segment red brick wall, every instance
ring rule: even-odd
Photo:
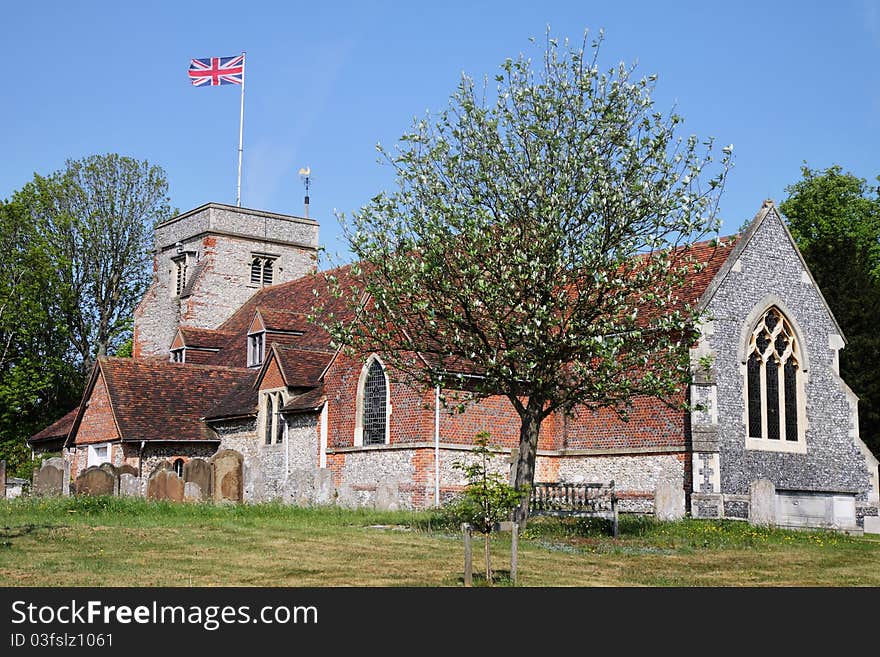
[[[259,387],[260,390],[266,390],[280,388],[285,386],[284,380],[282,374],[274,357],[273,357],[267,368]]]
[[[440,438],[443,443],[472,444],[477,433],[483,430],[490,431],[492,444],[508,448],[516,446],[519,441],[520,419],[507,397],[495,396],[476,403],[468,403],[463,413],[441,407]],[[434,392],[421,390],[401,374],[389,373],[392,411],[390,419],[390,442],[399,443],[434,441]],[[325,388],[328,392],[328,448],[353,446],[356,418],[356,399],[358,382],[364,362],[340,354],[325,376]],[[556,414],[544,419],[539,439],[539,449],[558,449],[561,442]]]
[[[119,436],[111,408],[110,399],[103,376],[99,371],[98,377],[87,403],[87,407],[76,435],[75,445],[81,445],[119,440]]]
[[[575,409],[575,413],[565,420],[564,438],[561,447],[565,449],[600,449],[681,447],[685,446],[685,411],[671,408],[657,400],[643,397],[638,397],[634,399],[628,422],[619,419],[613,411],[606,409],[594,411],[581,407]]]

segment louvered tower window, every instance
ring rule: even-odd
[[[254,256],[251,263],[250,282],[255,285],[268,286],[273,284],[274,266],[275,257],[263,256]]]
[[[385,375],[382,365],[378,360],[374,359],[369,366],[368,372],[363,391],[363,411],[362,421],[364,445],[382,444],[386,443],[387,413],[387,387]]]
[[[750,337],[746,373],[748,428],[748,438],[778,442],[782,441],[795,442],[799,441],[800,406],[798,398],[801,386],[800,350],[796,336],[789,322],[778,308],[772,306],[759,320]]]
[[[181,257],[174,260],[176,266],[175,283],[175,295],[180,296],[184,290],[186,285],[187,265],[185,257]]]

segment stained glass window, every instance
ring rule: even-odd
[[[750,337],[746,375],[748,437],[778,441],[783,438],[787,441],[796,442],[799,438],[799,408],[798,395],[800,394],[799,367],[800,354],[796,337],[790,324],[778,308],[772,306],[759,320]]]
[[[779,414],[779,368],[775,358],[771,357],[765,364],[766,382],[767,416],[767,439],[776,440],[780,439]]]
[[[787,441],[798,441],[797,396],[797,366],[791,357],[786,363],[784,369],[785,401],[785,408],[786,426],[785,437]]]
[[[385,444],[387,416],[387,389],[384,371],[379,361],[374,359],[370,364],[363,392],[363,415],[362,420],[364,445],[379,444]]]
[[[760,379],[761,365],[761,361],[757,354],[753,352],[750,356],[748,362],[748,379],[747,383],[748,389],[748,401],[749,437],[762,438],[761,406],[761,383]]]

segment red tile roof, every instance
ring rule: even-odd
[[[215,349],[224,347],[235,334],[216,330],[188,327],[182,327],[179,329],[183,338],[185,347],[198,347]]]
[[[289,331],[304,332],[309,331],[312,327],[305,314],[299,312],[276,308],[272,308],[260,305],[257,309],[263,321],[264,328],[268,331]]]
[[[286,384],[290,387],[313,387],[319,384],[321,375],[326,368],[333,356],[333,352],[322,352],[300,349],[288,346],[283,346],[275,344],[272,348],[272,353],[278,364]]]
[[[101,358],[98,365],[106,383],[116,421],[123,441],[218,440],[217,435],[200,420],[232,389],[239,385],[253,386],[257,373],[246,369],[138,360],[127,358]]]
[[[325,400],[323,386],[302,393],[291,398],[285,406],[281,410],[285,412],[303,412],[316,411],[321,407]]]
[[[47,427],[29,438],[29,442],[37,442],[55,440],[66,437],[73,425],[80,407],[76,407]]]

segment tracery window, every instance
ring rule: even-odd
[[[798,339],[789,322],[779,309],[773,306],[765,312],[751,333],[747,350],[746,379],[748,439],[768,442],[767,444],[799,443],[803,434],[800,397],[802,388],[801,352]]]

